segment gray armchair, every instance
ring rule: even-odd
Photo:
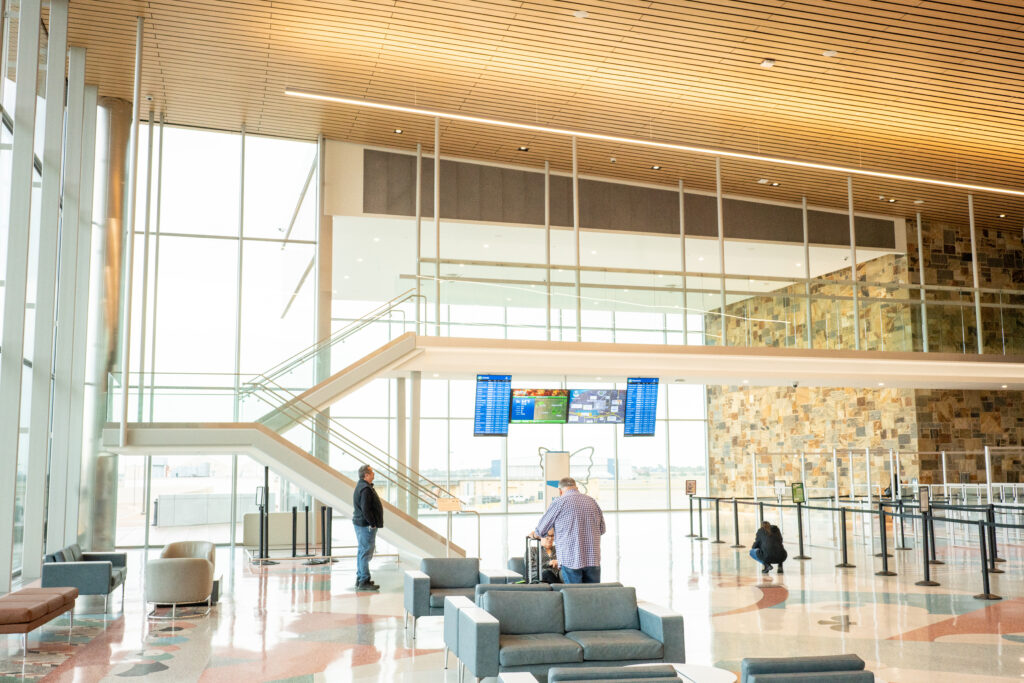
[[[444,614],[445,597],[461,596],[473,600],[476,584],[506,583],[506,572],[490,573],[479,570],[479,558],[426,558],[421,561],[420,570],[406,571],[404,577],[404,592],[405,624],[412,616],[412,639],[416,638],[416,619],[425,616],[439,616]]]
[[[207,603],[207,609],[205,614],[209,614],[215,567],[215,546],[211,543],[202,541],[173,542],[164,547],[159,558],[147,561],[145,572],[145,602],[157,605],[171,605],[171,619],[176,618],[176,606],[184,604]],[[154,611],[149,617],[157,618]]]
[[[41,587],[73,587],[78,589],[80,595],[104,595],[104,613],[108,608],[108,597],[118,586],[122,586],[122,609],[124,602],[124,584],[126,576],[126,552],[83,552],[76,543],[46,556],[42,568]]]

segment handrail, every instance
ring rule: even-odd
[[[400,305],[414,299],[425,299],[424,295],[416,294],[415,289],[410,288],[359,318],[350,322],[339,330],[324,338],[243,384],[245,392],[249,393],[264,380],[273,380],[316,356],[326,348],[330,348],[371,324],[388,315]]]

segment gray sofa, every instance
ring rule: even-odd
[[[481,584],[504,584],[509,575],[504,571],[491,574],[480,570],[478,558],[424,558],[421,562],[419,571],[406,571],[404,577],[404,603],[406,624],[411,615],[413,624],[412,639],[416,638],[416,619],[425,616],[438,616],[444,614],[444,599],[450,596],[461,596],[473,599],[476,585]]]
[[[122,586],[122,606],[124,601],[124,584],[126,576],[126,552],[83,552],[77,544],[73,544],[56,552],[45,556],[42,568],[41,586],[45,588],[52,587],[73,587],[78,589],[80,595],[104,595],[104,612],[107,611],[109,594],[113,592],[118,586]]]
[[[853,654],[780,658],[744,658],[741,663],[741,683],[837,683],[874,683],[874,675],[865,669],[865,661]]]
[[[550,667],[617,666],[642,663],[685,662],[683,619],[681,615],[648,603],[637,603],[634,588],[609,586],[583,590],[569,586],[562,590],[506,591],[488,591],[482,597],[483,606],[458,610],[458,657],[477,680],[505,672],[528,672],[545,681]]]
[[[601,666],[570,668],[557,667],[549,669],[548,676],[548,683],[584,682],[589,683],[680,683],[683,679],[679,677],[674,667],[669,664],[654,664],[646,666],[630,667],[613,667]]]

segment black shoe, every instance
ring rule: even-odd
[[[379,591],[379,586],[370,582],[365,583],[357,583],[355,587],[356,591]]]
[[[374,581],[371,580],[366,583],[371,586],[372,586],[376,589],[379,589],[380,587],[379,585],[374,582]]]
[[[782,564],[779,564],[777,568],[777,572],[778,574],[782,574],[784,573],[783,566]]]
[[[771,571],[771,565],[767,564],[763,568],[761,573],[766,575],[767,574]]]

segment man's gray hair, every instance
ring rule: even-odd
[[[558,484],[558,488],[576,488],[577,484],[574,478],[570,477],[564,477],[559,480]]]
[[[358,479],[363,480],[368,472],[372,469],[370,465],[364,464],[359,467],[358,472]]]

